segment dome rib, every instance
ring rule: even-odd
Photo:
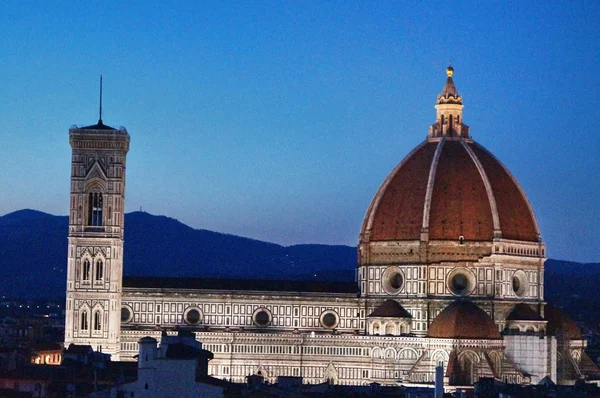
[[[361,232],[361,240],[419,240],[421,231],[424,201],[427,187],[427,177],[430,171],[431,163],[437,144],[425,141],[408,154],[387,177],[376,193],[366,213]]]
[[[502,238],[508,239],[537,242],[541,241],[539,229],[532,207],[523,190],[512,174],[495,156],[482,146],[474,142],[468,144],[479,159],[488,177],[495,196],[498,210],[500,228],[502,232]]]
[[[501,236],[501,232],[497,205],[491,184],[483,167],[483,166],[469,145],[466,144],[466,142],[461,140],[462,145],[470,156],[478,170],[480,174],[486,190],[488,197],[492,214],[493,225],[494,231],[494,236]]]
[[[429,227],[430,215],[431,204],[435,179],[439,161],[440,156],[444,146],[445,140],[446,139],[442,138],[437,146],[431,166],[427,184],[427,188],[423,212],[423,218],[422,229],[428,231]]]
[[[461,236],[470,241],[491,241],[494,236],[494,229],[489,199],[481,176],[473,161],[459,140],[448,140],[444,146],[440,156],[433,188],[431,206],[429,214],[429,240],[453,240],[458,241]]]

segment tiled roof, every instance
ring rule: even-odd
[[[547,332],[551,335],[555,335],[558,339],[571,340],[580,340],[583,338],[579,326],[574,321],[561,311],[550,305],[546,305],[544,309],[544,314],[547,321]]]
[[[589,379],[600,380],[600,369],[584,351],[581,356],[580,369],[583,374]]]
[[[469,301],[457,300],[452,303],[441,312],[434,320],[429,327],[427,336],[433,338],[472,339],[500,339],[502,338],[494,321],[480,308],[475,304]]]
[[[438,163],[433,189],[429,219],[429,233],[430,239],[451,240],[458,240],[459,236],[464,236],[464,240],[492,240],[494,229],[490,204],[483,180],[475,164],[466,150],[459,141],[449,141],[444,144]]]
[[[425,143],[413,152],[393,171],[377,193],[380,198],[376,205],[369,208],[374,212],[371,231],[371,240],[404,240],[419,239],[421,230],[425,198],[430,167],[436,148],[436,143]]]
[[[458,363],[457,350],[455,347],[451,352],[449,358],[448,363],[445,374],[445,378],[446,377],[454,378],[456,372],[460,369],[460,367]]]
[[[521,303],[514,306],[512,310],[506,319],[509,320],[537,321],[543,321],[542,317],[528,305],[523,303]]]
[[[91,345],[84,345],[70,344],[66,351],[67,354],[76,354],[74,355],[81,354],[87,354],[93,352]]]
[[[491,241],[494,237],[493,205],[485,185],[489,183],[498,214],[498,226],[503,238],[536,242],[540,240],[534,216],[528,201],[517,183],[506,169],[493,155],[476,143],[456,140],[427,141],[419,146],[404,159],[392,172],[384,182],[374,197],[365,217],[361,233],[372,241],[418,240],[426,219],[430,240],[458,240],[461,235],[468,241]],[[428,214],[424,214],[427,210],[425,204],[427,189],[431,189],[431,200]],[[440,151],[438,162],[434,163],[434,154],[439,145],[443,145]],[[435,172],[432,186],[428,187],[429,176]],[[467,149],[473,150],[473,158]],[[479,169],[484,171],[485,181]]]
[[[148,277],[130,276],[124,276],[123,281],[124,288],[179,289],[233,291],[262,291],[295,292],[336,293],[358,294],[358,288],[355,282],[303,281],[277,280],[225,279],[203,278]]]
[[[175,343],[171,344],[168,344],[167,350],[165,356],[170,359],[193,359],[201,357],[206,358],[213,359],[213,354],[209,351],[205,350],[196,348],[183,343]]]
[[[97,124],[88,126],[82,127],[79,129],[90,130],[118,130],[116,129],[107,125],[102,124],[102,120],[99,120]]]
[[[393,300],[387,300],[377,307],[368,317],[383,317],[406,318],[412,318],[412,315],[405,310],[397,301]]]
[[[518,184],[511,176],[508,170],[488,151],[479,144],[473,143],[470,146],[481,163],[490,182],[494,195],[498,211],[500,226],[503,238],[510,239],[528,241],[538,241],[539,238],[534,217],[527,199],[522,192]]]

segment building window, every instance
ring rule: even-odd
[[[90,280],[90,276],[91,266],[90,261],[86,259],[83,264],[83,274],[82,272],[83,279],[84,281],[88,281]]]
[[[133,312],[129,306],[123,306],[121,309],[121,322],[126,323],[130,322],[132,320],[133,316]]]
[[[254,324],[257,326],[261,327],[265,327],[269,325],[270,324],[272,320],[272,316],[270,312],[270,311],[265,308],[259,308],[258,310],[254,312],[252,319]]]
[[[85,310],[81,312],[81,330],[84,331],[88,330],[88,314]]]
[[[94,326],[94,331],[100,331],[101,329],[101,313],[100,311],[96,311],[94,314],[94,323],[93,328]]]
[[[463,268],[457,268],[450,273],[448,277],[448,288],[453,294],[462,296],[467,295],[471,293],[475,286],[475,279],[474,275],[470,272]]]
[[[199,308],[195,307],[190,307],[192,308],[188,308],[184,314],[184,319],[187,324],[191,325],[195,325],[199,324],[202,320],[203,316]]]
[[[91,226],[102,226],[102,208],[103,202],[102,193],[98,192],[93,192],[89,194],[89,215],[88,224]]]
[[[390,294],[398,294],[403,289],[404,283],[404,279],[402,271],[397,267],[393,266],[388,268],[383,272],[382,279],[382,284],[384,291]]]
[[[320,322],[322,326],[328,329],[332,329],[336,327],[338,325],[339,321],[339,317],[336,312],[330,310],[326,310],[321,314],[320,318]]]
[[[525,296],[529,287],[527,280],[527,276],[522,270],[518,270],[513,274],[512,281],[512,286],[513,292],[516,296],[521,297]]]
[[[98,281],[102,281],[103,279],[103,262],[102,260],[98,260],[96,263],[95,276],[95,280]]]

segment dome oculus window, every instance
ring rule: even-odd
[[[512,288],[515,295],[519,297],[523,297],[527,290],[527,280],[526,275],[523,271],[519,270],[513,274],[512,281]]]
[[[339,319],[338,314],[333,311],[329,310],[323,312],[320,317],[320,322],[322,326],[328,329],[332,329],[336,327],[339,323]]]
[[[519,278],[515,276],[513,276],[512,284],[514,292],[518,292],[520,289],[521,284]]]
[[[270,311],[265,308],[258,308],[254,313],[252,318],[255,325],[259,327],[265,327],[269,326],[272,320],[272,317]]]
[[[451,292],[456,295],[467,295],[474,289],[475,283],[474,276],[470,272],[465,269],[458,269],[450,273],[448,280],[448,286]]]
[[[398,294],[403,289],[404,281],[404,277],[401,270],[397,267],[393,266],[386,269],[382,276],[382,281],[383,289],[389,294]]]
[[[129,306],[123,306],[121,309],[121,322],[123,323],[127,323],[131,321],[133,317],[133,312]]]
[[[468,280],[466,276],[466,275],[459,273],[454,275],[451,281],[453,289],[457,291],[463,291],[467,289],[468,285]]]
[[[202,319],[202,314],[199,308],[195,307],[191,307],[186,310],[184,314],[184,318],[185,322],[189,325],[196,325],[200,323]]]

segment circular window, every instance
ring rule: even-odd
[[[520,289],[521,284],[519,278],[515,276],[513,276],[512,284],[513,290],[513,291],[518,292]]]
[[[401,274],[399,273],[394,273],[390,278],[390,286],[395,289],[399,289],[398,290],[402,287],[403,283],[403,279]]]
[[[526,275],[523,271],[519,270],[513,274],[512,281],[512,287],[513,291],[516,296],[520,297],[524,296],[527,290],[527,282]]]
[[[338,324],[339,322],[339,318],[337,314],[333,311],[329,311],[322,312],[320,319],[322,326],[326,328],[331,329],[335,328]]]
[[[384,290],[389,294],[398,294],[402,290],[404,283],[404,278],[401,270],[398,267],[394,266],[393,267],[389,267],[383,272],[382,279],[382,285]]]
[[[465,269],[460,268],[453,271],[449,274],[448,281],[448,286],[451,292],[456,295],[467,295],[474,289],[475,283],[475,279],[472,273]]]
[[[192,307],[188,309],[187,309],[184,315],[185,322],[190,325],[196,325],[200,323],[202,319],[202,314],[198,307]]]
[[[271,313],[265,308],[261,308],[257,310],[256,310],[253,315],[253,321],[256,326],[263,327],[269,326],[271,322],[272,316],[271,318]]]
[[[133,313],[130,307],[126,306],[123,306],[121,309],[121,322],[124,323],[130,322],[133,317]]]
[[[466,276],[466,275],[458,273],[459,274],[454,275],[451,281],[453,289],[457,291],[464,291],[468,286],[468,280]]]

